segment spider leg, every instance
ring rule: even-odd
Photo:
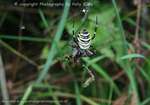
[[[77,57],[75,56],[79,53],[78,52],[77,48],[73,48],[72,58],[73,57]]]
[[[78,47],[78,43],[74,40],[70,42],[70,46],[73,48],[77,48]]]
[[[74,20],[73,23],[73,28],[72,32],[73,36],[73,40],[78,46],[78,40],[77,39],[78,35],[75,35],[75,31],[74,24]],[[80,32],[79,31],[79,33],[80,33]]]
[[[75,31],[74,26],[74,20],[73,22],[73,28],[72,33],[74,37],[75,34],[75,32],[74,29]]]
[[[72,32],[73,36],[73,40],[77,45],[77,39],[76,38],[74,25],[74,20],[73,22],[73,28]]]
[[[78,44],[78,42],[76,37],[74,36],[73,35],[73,40],[76,44],[77,46]]]
[[[92,45],[91,46],[91,50],[89,51],[93,50],[91,51],[95,54],[93,55],[96,55],[96,51]]]
[[[77,47],[73,49],[73,52],[72,57],[74,60],[74,62],[79,62],[79,60],[82,54],[79,48]]]
[[[95,80],[95,77],[91,70],[86,66],[84,64],[82,65],[84,68],[84,70],[85,68],[90,76],[83,84],[84,89],[86,87]]]
[[[92,56],[96,54],[94,51],[90,50],[86,50],[85,52],[87,56]]]
[[[91,39],[93,40],[95,38],[98,26],[98,24],[97,15],[96,18],[94,31],[94,34],[92,38]]]

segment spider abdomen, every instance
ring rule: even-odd
[[[83,31],[81,34],[79,33],[77,38],[78,40],[78,44],[80,48],[85,50],[90,48],[91,44],[91,40],[90,35],[87,31]]]

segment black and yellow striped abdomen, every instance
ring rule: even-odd
[[[85,30],[82,31],[84,32],[79,33],[77,38],[78,42],[78,44],[80,48],[85,50],[90,48],[91,44],[91,40],[90,33]]]

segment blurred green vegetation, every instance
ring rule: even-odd
[[[46,3],[60,3],[65,4],[64,7],[59,6],[49,7],[50,6],[25,7],[19,6],[22,2],[17,1],[19,5],[14,5],[9,1],[5,2],[1,1],[0,14],[0,50],[2,54],[6,75],[7,82],[6,83],[8,89],[10,100],[19,100],[13,103],[10,101],[10,104],[15,105],[32,105],[32,103],[41,103],[41,105],[50,105],[48,104],[57,105],[150,105],[150,71],[149,73],[150,65],[150,38],[149,36],[150,32],[149,28],[150,24],[149,18],[150,16],[149,5],[147,1],[139,2],[143,0],[126,1],[122,0],[110,0],[106,1],[102,0],[76,1],[67,0],[63,1],[52,1],[43,1]],[[75,27],[75,32],[76,34],[85,27],[92,36],[94,31],[96,15],[98,19],[98,27],[96,37],[91,43],[96,51],[96,56],[90,57],[81,57],[81,64],[72,63],[71,61],[67,61],[65,58],[73,53],[70,44],[72,40],[73,36],[72,32],[74,23]],[[92,81],[87,87],[83,87],[84,82],[88,79],[89,75],[87,70],[84,70],[83,65],[90,69],[93,73],[95,77],[95,81]],[[82,4],[86,2],[93,4],[89,7],[81,6],[73,6],[72,3],[78,3]],[[88,9],[88,13],[84,16],[83,9]],[[9,103],[1,102],[6,105],[9,105]],[[1,95],[2,99],[6,93]],[[42,0],[35,3],[43,2]],[[1,79],[1,83],[3,83],[3,79]],[[4,90],[1,86],[2,92]],[[30,0],[29,3],[33,3]]]

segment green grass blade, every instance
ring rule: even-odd
[[[149,73],[146,73],[144,69],[138,65],[136,63],[136,65],[139,70],[141,74],[141,76],[142,74],[144,78],[150,83],[150,78],[148,74]]]
[[[0,86],[3,100],[1,101],[5,104],[3,105],[10,105],[8,92],[6,82],[6,77],[4,76],[6,76],[4,68],[2,59],[1,55],[1,51],[0,53]]]
[[[52,88],[50,86],[49,91],[49,92],[52,97],[54,101],[55,105],[60,105],[60,103],[57,96],[54,94]]]
[[[150,98],[148,98],[144,100],[141,104],[142,105],[148,105],[150,102]]]
[[[56,34],[53,40],[53,43],[50,50],[48,54],[48,57],[43,70],[41,72],[36,82],[38,82],[38,83],[42,81],[46,75],[49,69],[52,64],[52,62],[57,52],[56,50],[57,44],[55,43],[58,43],[61,37],[65,24],[65,23],[67,19],[68,14],[70,6],[70,4],[71,0],[66,0],[65,3],[65,5],[63,13],[59,24],[58,27]]]
[[[89,104],[87,105],[100,105],[88,97],[81,95],[80,96],[81,100],[87,103]],[[76,96],[72,94],[68,93],[60,92],[55,92],[54,94],[57,96],[68,97],[72,98],[76,98]]]
[[[140,54],[130,54],[126,55],[120,58],[120,60],[130,59],[137,58],[141,58],[145,59],[145,56]]]
[[[6,48],[10,51],[24,60],[30,63],[31,64],[35,65],[36,66],[38,65],[33,61],[27,57],[16,50],[6,43],[1,40],[0,39],[0,44]]]
[[[31,84],[27,89],[24,95],[23,96],[23,97],[20,102],[19,105],[24,105],[27,101],[28,98],[32,91],[33,86]]]
[[[86,97],[82,95],[80,96],[82,100],[84,100],[91,105],[101,105],[97,103]]]
[[[22,36],[19,38],[18,36],[10,35],[0,35],[0,39],[14,40],[15,40],[19,41],[17,40],[24,41],[39,42],[51,42],[51,39],[49,38],[44,38],[36,37],[26,36]]]
[[[47,27],[49,26],[47,21],[41,9],[38,10],[38,11],[42,20],[45,27],[45,28],[49,28]]]
[[[127,45],[125,37],[125,34],[122,23],[119,13],[119,10],[116,4],[116,1],[114,0],[112,0],[112,3],[115,9],[118,22],[118,25],[120,29],[121,33],[121,35],[120,36],[124,44],[123,43],[123,47],[124,51],[123,50],[124,54],[127,54]]]
[[[109,101],[108,105],[111,105],[112,95],[113,97],[113,91],[112,84],[110,84],[110,86],[109,97],[108,98],[109,100],[108,103]]]
[[[8,12],[4,12],[3,16],[0,18],[0,28],[1,28],[4,22],[8,15]]]
[[[76,99],[76,104],[79,105],[83,105],[81,104],[80,93],[79,88],[77,83],[75,81],[75,87]]]
[[[142,45],[149,50],[150,50],[150,44],[146,43],[147,42],[142,42]]]
[[[107,56],[101,55],[103,56],[99,56],[94,58],[89,61],[89,63],[90,65],[95,63],[105,58]],[[88,64],[87,66],[89,66]]]

